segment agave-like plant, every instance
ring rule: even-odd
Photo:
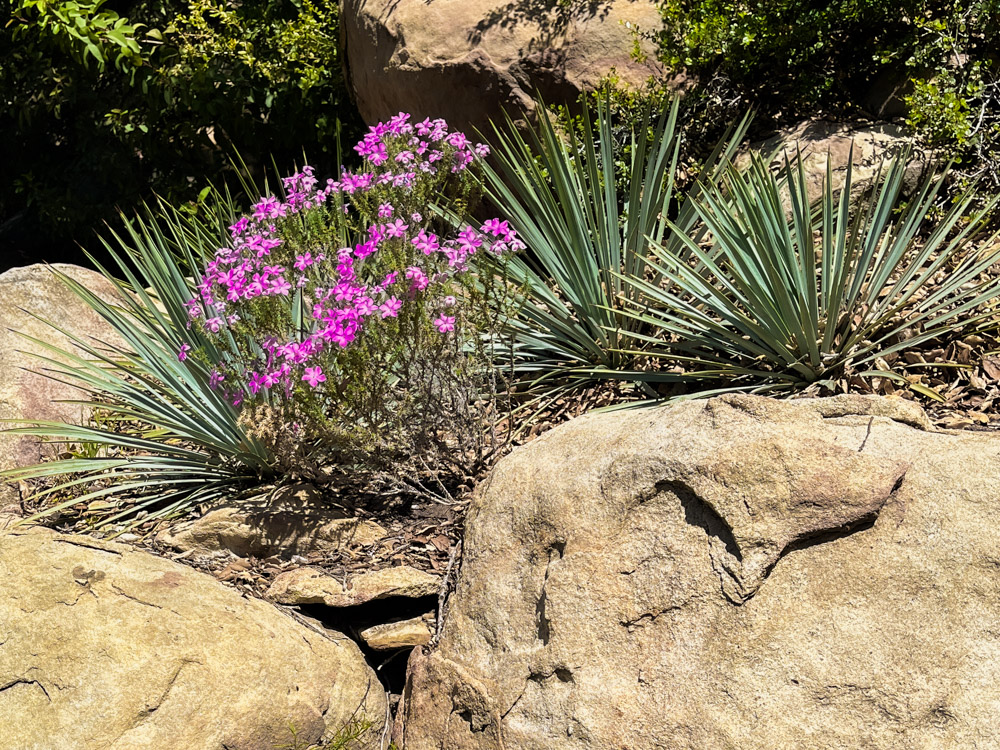
[[[787,391],[818,383],[832,387],[844,375],[903,377],[884,368],[884,358],[995,314],[992,304],[1000,293],[1000,279],[985,271],[999,259],[993,236],[983,239],[988,217],[998,198],[978,196],[972,186],[955,198],[939,220],[931,218],[940,208],[948,171],[928,175],[901,205],[909,153],[903,150],[882,166],[870,187],[858,196],[849,161],[842,190],[836,191],[829,162],[819,200],[811,203],[801,155],[786,160],[776,174],[758,157],[745,170],[729,169],[723,184],[710,184],[692,201],[703,231],[693,234],[685,225],[671,227],[686,251],[654,240],[651,278],[621,276],[634,325],[629,333],[633,350],[684,371],[684,377],[697,384],[762,391]],[[912,388],[932,397],[935,393],[917,383]]]
[[[176,515],[197,504],[215,501],[274,478],[275,463],[267,448],[240,425],[236,408],[209,385],[210,368],[201,361],[177,359],[182,343],[188,342],[204,352],[209,363],[221,356],[214,343],[189,324],[186,302],[193,297],[198,271],[212,254],[234,210],[227,193],[205,208],[206,215],[194,219],[165,204],[130,221],[103,244],[117,267],[115,274],[91,260],[117,289],[117,300],[106,301],[75,280],[53,270],[69,289],[102,317],[125,345],[83,339],[64,330],[79,351],[64,351],[40,339],[33,339],[44,374],[82,388],[91,396],[79,402],[103,415],[100,424],[84,425],[39,421],[9,431],[56,443],[88,447],[87,456],[78,455],[0,473],[0,481],[64,478],[36,495],[34,499],[60,498],[37,515],[45,516],[76,504],[108,497],[123,501],[120,510],[103,515],[97,527],[115,524],[120,529],[133,527],[143,510],[145,520]]]
[[[504,211],[529,250],[510,261],[506,271],[510,280],[526,290],[518,313],[508,323],[513,349],[513,369],[534,393],[547,394],[610,379],[643,381],[669,379],[664,373],[638,371],[625,343],[647,324],[631,313],[641,291],[624,280],[646,275],[649,242],[663,243],[675,253],[684,253],[684,245],[667,230],[669,219],[685,233],[695,231],[698,216],[688,200],[674,206],[675,175],[679,156],[678,102],[655,118],[648,105],[627,151],[627,190],[619,189],[614,172],[617,152],[609,102],[602,99],[596,106],[596,120],[584,107],[581,138],[570,128],[564,134],[544,115],[524,135],[508,116],[505,127],[494,126],[493,161],[483,171],[484,191]],[[710,184],[740,144],[749,120],[745,120],[728,133],[705,162],[702,173]],[[545,112],[544,102],[538,102],[538,112]],[[689,196],[698,193],[698,182]]]

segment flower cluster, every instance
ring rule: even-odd
[[[442,200],[476,160],[488,154],[488,146],[473,143],[439,119],[412,124],[410,116],[402,113],[374,127],[354,149],[363,157],[362,168],[321,184],[309,166],[283,181],[283,197],[266,196],[230,227],[230,240],[205,267],[195,298],[188,302],[189,318],[222,344],[241,339],[223,334],[237,326],[252,331],[253,346],[244,351],[229,351],[230,358],[211,373],[211,386],[224,389],[236,406],[246,397],[269,391],[290,396],[298,388],[317,389],[345,377],[342,351],[348,349],[373,327],[425,320],[440,334],[453,334],[459,324],[463,283],[474,255],[483,251],[500,255],[521,250],[524,246],[508,223],[495,217],[477,226],[440,227],[431,220],[431,204]],[[190,346],[184,343],[177,355],[182,360],[189,356]],[[341,247],[344,237],[354,239]]]

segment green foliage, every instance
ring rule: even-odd
[[[209,386],[210,369],[197,363],[181,364],[176,354],[183,340],[193,341],[205,351],[220,356],[214,342],[196,331],[187,331],[187,301],[192,297],[187,276],[212,252],[232,208],[222,199],[202,218],[193,220],[165,206],[131,222],[105,246],[124,282],[108,269],[100,269],[119,291],[117,301],[106,302],[72,279],[56,272],[72,292],[98,313],[123,340],[122,346],[82,339],[64,331],[82,353],[65,352],[41,340],[31,339],[36,347],[53,355],[40,357],[44,373],[79,387],[91,395],[80,404],[99,410],[100,420],[87,427],[45,421],[12,430],[16,434],[34,435],[53,442],[80,447],[67,458],[0,473],[0,480],[11,481],[70,477],[38,493],[32,500],[60,499],[39,515],[44,517],[78,503],[108,498],[119,506],[95,524],[99,528],[111,525],[121,531],[134,525],[136,515],[146,510],[145,521],[179,514],[198,504],[231,497],[276,478],[276,461],[262,442],[248,433],[231,404]]]
[[[308,148],[313,158],[336,149],[337,114],[346,104],[346,91],[339,51],[338,3],[333,0],[288,0],[233,5],[213,0],[189,0],[187,10],[176,17],[165,33],[171,48],[157,71],[158,81],[170,98],[182,101],[200,121],[216,124],[214,136],[239,144],[243,153],[251,153],[243,143],[248,139],[260,140],[258,121],[267,126],[268,136],[289,148],[316,145],[319,149]],[[220,97],[220,83],[225,99]]]
[[[806,110],[838,100],[850,101],[854,87],[872,69],[870,54],[895,41],[910,28],[906,13],[900,14],[900,3],[887,0],[837,0],[821,3],[804,3],[797,0],[665,0],[659,4],[664,23],[658,37],[661,59],[673,68],[686,68],[699,74],[726,79],[743,96],[752,95],[755,101]],[[922,0],[904,0],[903,5],[916,3]]]
[[[110,61],[120,70],[138,67],[143,63],[140,45],[136,37],[141,26],[132,25],[113,11],[102,8],[108,0],[93,0],[86,2],[39,0],[22,0],[15,8],[15,19],[21,22],[14,27],[13,39],[30,42],[32,34],[53,39],[67,54],[86,66],[91,58],[102,71]]]
[[[334,0],[273,0],[235,5],[199,0],[132,0],[115,4],[117,13],[92,0],[17,0],[10,23],[0,31],[0,86],[6,103],[0,114],[0,158],[6,178],[0,186],[0,247],[10,261],[29,260],[41,245],[51,260],[54,245],[76,240],[99,251],[92,229],[154,192],[175,203],[194,202],[199,192],[229,170],[229,157],[234,150],[252,157],[249,165],[258,180],[271,161],[292,164],[306,150],[315,165],[327,172],[337,172],[338,122],[344,122],[350,138],[362,125],[349,99],[340,68],[338,5]]]
[[[348,721],[344,726],[337,730],[331,738],[322,741],[318,744],[306,742],[300,738],[297,728],[292,724],[289,728],[291,742],[274,747],[274,750],[357,750],[372,747],[374,743],[381,744],[377,738],[376,725],[372,720],[355,717]],[[395,744],[391,743],[385,750],[396,750]]]
[[[699,80],[692,97],[705,119],[725,122],[751,105],[779,123],[829,110],[848,117],[862,113],[880,117],[905,111],[909,122],[929,143],[988,170],[998,186],[1000,173],[987,166],[1000,145],[1000,63],[995,54],[995,40],[1000,27],[999,0],[834,0],[822,3],[804,3],[799,0],[660,0],[663,27],[655,35],[662,60],[673,70],[685,69]]]
[[[920,31],[921,43],[905,61],[911,76],[911,91],[905,98],[908,122],[927,142],[958,162],[967,179],[985,178],[994,187],[1000,186],[1000,168],[996,165],[1000,154],[1000,61],[992,51],[995,38],[1000,29],[1000,3],[995,0],[981,0],[971,3],[953,5],[945,17],[925,16],[914,20]]]
[[[711,185],[693,199],[709,244],[702,247],[686,227],[672,226],[686,247],[686,255],[658,242],[653,244],[655,278],[622,277],[630,300],[641,299],[631,314],[649,328],[632,336],[637,347],[700,388],[713,382],[723,389],[792,390],[814,383],[834,388],[836,379],[853,375],[900,376],[873,368],[888,357],[993,315],[991,303],[1000,292],[1000,280],[986,272],[997,260],[997,247],[981,252],[969,241],[981,233],[997,197],[976,208],[978,197],[972,188],[961,195],[938,221],[930,220],[948,175],[927,178],[898,213],[908,154],[897,155],[853,208],[851,168],[838,198],[829,166],[818,208],[810,205],[802,159],[787,163],[777,176],[758,158],[744,173],[731,168],[723,185]]]
[[[640,324],[627,312],[635,301],[630,287],[621,278],[643,277],[650,240],[677,245],[668,231],[668,218],[677,210],[675,222],[687,232],[698,218],[687,202],[674,207],[674,177],[680,146],[677,130],[678,103],[655,119],[648,105],[639,119],[642,125],[627,135],[627,148],[620,147],[624,136],[613,125],[608,99],[598,101],[595,121],[586,108],[581,118],[581,138],[574,128],[563,134],[545,117],[523,136],[509,119],[506,128],[496,128],[494,166],[485,168],[485,191],[496,205],[502,206],[531,252],[511,260],[508,271],[513,282],[527,290],[519,314],[510,321],[507,332],[513,339],[515,370],[530,381],[531,390],[584,386],[606,379],[625,379],[640,383],[657,378],[657,374],[636,372],[634,357],[623,344]],[[746,127],[745,121],[717,147],[707,162],[705,177],[710,181],[735,150]],[[615,179],[611,171],[623,173],[625,179]]]

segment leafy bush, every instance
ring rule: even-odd
[[[869,375],[906,380],[883,369],[894,355],[992,316],[1000,279],[986,272],[998,259],[999,248],[988,238],[982,251],[971,240],[980,236],[998,199],[981,200],[972,187],[960,196],[937,222],[930,219],[948,176],[928,177],[897,214],[909,154],[897,154],[853,208],[851,168],[838,198],[829,168],[818,207],[811,206],[801,159],[787,163],[777,176],[758,158],[744,173],[730,168],[723,185],[709,185],[693,200],[701,223],[699,232],[673,226],[686,251],[654,242],[653,277],[623,277],[634,320],[649,327],[633,336],[635,345],[700,388],[713,384],[723,389],[786,391],[816,383],[836,390],[838,378]]]
[[[16,0],[10,25],[0,31],[0,85],[6,105],[0,113],[0,156],[7,178],[0,187],[0,247],[9,261],[29,260],[44,246],[47,259],[72,257],[71,240],[99,249],[91,233],[98,224],[155,192],[175,203],[192,203],[228,171],[231,151],[252,155],[255,179],[261,179],[270,154],[279,163],[291,163],[306,150],[319,169],[337,171],[338,120],[345,122],[345,137],[360,135],[361,121],[350,102],[341,72],[337,4],[331,0],[280,0],[232,5],[204,0],[131,0],[110,10],[100,0]]]
[[[1000,175],[990,162],[1000,150],[1000,66],[993,43],[1000,28],[1000,1],[954,2],[950,0],[837,0],[821,3],[804,3],[794,0],[660,0],[663,27],[654,33],[662,60],[673,70],[685,69],[699,80],[691,98],[694,111],[708,121],[725,122],[752,105],[762,112],[761,122],[784,122],[831,111],[850,117],[862,113],[882,117],[884,105],[905,106],[908,121],[930,144],[944,149],[948,156],[964,158],[970,171],[987,169],[995,185],[1000,185]],[[899,91],[895,105],[890,101],[893,90]]]

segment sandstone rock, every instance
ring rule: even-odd
[[[553,430],[502,460],[475,500],[466,523],[464,558],[439,645],[427,653],[414,650],[396,739],[409,750],[640,748],[774,750],[1000,747],[1000,493],[1000,435],[934,432],[911,426],[923,421],[905,401],[861,398],[781,401],[735,395],[655,409],[588,415]]]
[[[773,154],[772,167],[783,165],[785,159],[795,160],[797,150],[801,153],[810,196],[815,199],[821,196],[829,157],[834,191],[840,191],[845,184],[847,166],[853,149],[852,176],[852,195],[857,196],[870,187],[884,160],[914,143],[912,135],[905,127],[886,123],[868,125],[820,120],[809,120],[752,146],[750,150],[766,155]],[[912,191],[924,175],[930,162],[926,154],[914,151],[907,169],[904,185],[904,193]],[[749,159],[744,153],[736,161],[737,165],[745,165]]]
[[[322,604],[332,607],[348,607],[363,604],[370,601],[395,597],[417,598],[436,595],[440,586],[440,577],[406,566],[398,566],[354,575],[343,582],[316,568],[305,567],[281,573],[276,577],[268,591],[269,597],[282,604]]]
[[[562,103],[595,86],[613,67],[624,83],[636,85],[661,72],[651,43],[643,40],[644,63],[631,58],[635,37],[626,22],[648,31],[662,25],[655,3],[648,0],[602,0],[598,2],[556,2],[524,3],[499,0],[345,0],[341,15],[348,76],[362,117],[371,124],[406,110],[418,119],[443,117],[453,126],[471,133],[471,127],[485,128],[490,117],[502,122],[504,108],[516,119],[522,110],[531,112],[535,91],[539,91],[548,102]]]
[[[80,422],[87,418],[87,411],[79,405],[58,402],[86,397],[82,391],[37,373],[51,367],[26,353],[53,355],[40,346],[14,333],[19,332],[71,352],[74,348],[69,338],[34,317],[49,321],[90,342],[97,340],[115,344],[122,343],[102,318],[76,297],[52,272],[50,268],[40,264],[8,270],[0,275],[0,419],[46,420]],[[0,470],[30,465],[57,451],[56,447],[43,445],[36,438],[0,434]],[[79,282],[95,293],[107,299],[113,299],[116,293],[113,285],[96,272],[68,264],[57,264],[52,267]],[[0,484],[0,504],[17,497],[16,491],[9,485]],[[2,424],[0,430],[14,425]]]
[[[376,522],[348,516],[344,511],[324,503],[320,492],[309,484],[283,489],[273,498],[266,501],[240,504],[216,509],[197,519],[176,524],[158,535],[157,540],[180,551],[202,556],[230,552],[240,557],[256,557],[304,555],[312,551],[334,551],[346,545],[371,546],[384,538],[388,532]]]
[[[404,620],[377,625],[361,631],[360,636],[371,649],[378,650],[390,650],[427,645],[433,637],[435,617],[432,612],[421,616]]]
[[[342,727],[356,714],[383,725],[385,707],[383,690],[353,641],[308,628],[266,602],[244,597],[201,572],[129,547],[37,528],[0,534],[0,575],[4,590],[0,610],[0,747],[22,750],[73,748],[77,750],[225,750],[265,750],[291,745],[290,726],[294,726],[303,747]]]

